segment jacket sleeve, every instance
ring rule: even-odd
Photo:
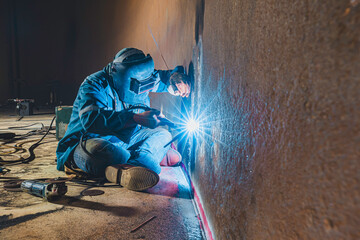
[[[160,78],[159,86],[158,87],[155,91],[156,92],[166,92],[168,91],[168,87],[170,84],[169,82],[171,74],[175,73],[173,72],[178,72],[185,73],[185,70],[183,66],[178,66],[174,68],[176,69],[170,70],[157,70],[158,77]]]
[[[133,127],[137,125],[133,120],[133,112],[128,110],[124,110],[120,111],[109,110],[107,96],[103,87],[94,83],[90,81],[86,81],[80,88],[79,111],[79,117],[84,130],[89,132],[101,134],[118,134],[126,128]]]

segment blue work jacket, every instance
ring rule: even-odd
[[[127,142],[139,126],[125,127],[125,124],[132,118],[133,114],[132,110],[128,110],[126,104],[120,100],[113,86],[112,79],[109,71],[110,65],[103,69],[89,76],[84,80],[80,87],[76,98],[73,104],[73,110],[67,130],[64,136],[59,142],[56,152],[57,158],[57,169],[63,171],[65,162],[72,158],[74,150],[78,144],[81,137],[85,132],[88,138],[113,136],[117,136],[122,141]],[[152,91],[161,92],[167,91],[168,82],[172,71],[184,72],[184,68],[180,66],[171,71],[156,70],[154,74],[160,80]],[[143,104],[149,106],[150,101],[148,97]]]

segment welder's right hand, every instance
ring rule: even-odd
[[[153,129],[159,126],[161,122],[158,117],[161,115],[160,111],[154,109],[152,110],[146,111],[138,114],[134,114],[133,118],[136,123],[145,127],[147,127]]]

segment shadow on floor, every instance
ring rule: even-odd
[[[12,216],[11,215],[1,216],[0,223],[0,230],[22,223],[27,221],[32,220],[38,217],[49,214],[54,212],[61,211],[63,208],[59,209],[51,210],[47,211],[33,214],[30,214],[12,219],[8,219]]]
[[[89,201],[76,198],[75,197],[63,196],[62,198],[55,201],[52,201],[52,203],[61,205],[66,206],[82,208],[107,212],[117,216],[122,216],[129,217],[134,215],[138,212],[135,208],[122,206],[110,206],[102,203]]]

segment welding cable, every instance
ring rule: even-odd
[[[14,146],[3,145],[0,145],[0,150],[3,149],[13,149],[13,150],[6,152],[0,152],[0,156],[3,156],[10,155],[17,152],[18,151],[24,148],[20,147]]]
[[[19,130],[25,130],[29,127],[36,125],[41,124],[41,128],[39,129],[32,130],[24,134],[16,134],[12,132],[10,132],[0,133],[0,141],[9,142],[10,142],[13,140],[19,139],[19,137],[24,138],[28,136],[33,135],[38,133],[42,133],[45,127],[44,127],[43,123],[39,122],[37,123],[36,123],[24,126],[19,126],[9,127],[6,129]],[[0,130],[4,130],[5,129],[0,129]]]
[[[15,146],[2,145],[2,147],[6,147],[5,146],[10,148],[14,148],[14,151],[10,154],[0,154],[0,155],[5,156],[13,155],[14,157],[14,153],[19,152],[17,151],[22,150],[22,153],[26,152],[27,150],[21,146],[23,145],[30,142],[38,141],[40,139],[31,139],[33,140],[28,140],[16,143]],[[23,157],[19,156],[19,158],[14,160],[2,160],[4,159],[0,158],[0,164],[4,163],[7,164],[22,162],[24,160],[26,160]],[[30,152],[30,156],[31,156],[31,152],[29,151]],[[17,154],[16,156],[18,156]]]
[[[43,132],[47,132],[48,129],[41,123],[40,123],[43,126],[39,129],[32,130],[24,134],[16,134],[12,132],[8,132],[0,134],[0,141],[5,142],[2,144],[5,144],[13,142],[19,140],[25,139],[30,136],[35,135],[41,135],[45,133]],[[26,126],[22,126],[24,127],[11,127],[7,129],[19,128],[28,127]],[[55,135],[56,133],[51,132],[47,133],[50,134]],[[50,130],[54,130],[56,128],[49,127]],[[31,125],[27,125],[30,126],[34,125],[33,124]],[[39,124],[39,123],[35,123],[38,124]],[[3,136],[4,135],[6,136]]]
[[[5,144],[0,145],[0,150],[10,149],[14,149],[13,150],[5,152],[0,152],[0,156],[6,156],[11,155],[21,150],[23,151],[21,152],[26,152],[26,148],[25,150],[22,146],[24,144],[20,144],[18,143],[13,146],[5,145],[7,143],[3,143]],[[30,140],[33,141],[35,140]]]
[[[126,109],[130,110],[141,109],[145,111],[155,110],[152,108],[151,108],[144,104],[135,104],[137,105],[133,105]]]
[[[106,182],[104,178],[92,178],[86,179],[80,180],[82,179],[76,179],[74,178],[69,181],[71,182],[80,185],[88,186],[93,187],[120,187],[120,185],[116,184],[105,185]]]
[[[13,149],[13,150],[5,152],[0,152],[0,156],[6,156],[11,155],[19,151],[20,150],[24,150],[21,152],[26,152],[26,149],[23,148],[22,145],[28,142],[32,142],[38,140],[38,139],[22,142],[19,143],[19,142],[13,146],[5,145],[6,144],[13,142],[17,140],[20,140],[32,135],[39,134],[43,132],[44,126],[41,122],[40,124],[42,125],[42,129],[38,130],[33,130],[25,134],[19,135],[14,134],[16,133],[12,133],[12,137],[10,138],[0,139],[5,142],[1,145],[0,146],[0,150],[3,149],[9,149],[9,148]],[[31,125],[27,125],[30,126],[35,125],[33,124]],[[9,135],[10,135],[10,133],[6,133]]]
[[[30,142],[39,141],[39,139],[31,139],[33,140],[29,140],[18,143],[14,146],[6,146],[9,147],[13,147],[15,149],[14,153],[11,154],[12,155],[20,150],[22,150],[22,153],[26,152],[28,150],[22,147],[22,145],[23,145]],[[26,159],[21,156],[19,156],[18,159],[12,160],[2,160],[4,159],[0,158],[0,165],[4,163],[7,164],[17,163],[22,162],[27,159],[26,157]],[[30,151],[31,145],[29,149],[30,156],[31,158],[32,152]],[[6,156],[5,154],[2,156]],[[10,155],[9,153],[8,155]],[[18,156],[17,154],[16,156]]]
[[[11,143],[15,141],[25,139],[30,136],[35,135],[40,135],[45,134],[43,133],[47,131],[46,128],[42,123],[40,123],[43,126],[39,129],[32,130],[24,134],[16,134],[12,132],[10,132],[0,133],[0,141],[3,142],[3,146],[5,144]],[[23,127],[26,127],[34,125],[34,124],[31,125],[19,127],[10,127],[7,129],[23,129]],[[49,134],[55,135],[55,133],[50,132]],[[50,128],[50,130],[54,130],[52,129]],[[38,124],[39,124],[39,123],[35,123]],[[0,147],[1,149],[1,144]]]
[[[24,144],[30,142],[37,141],[36,143],[32,144],[28,150],[28,151],[30,154],[30,156],[26,158],[21,158],[14,160],[2,160],[4,159],[0,158],[0,165],[8,164],[15,165],[15,164],[28,163],[35,159],[34,149],[39,146],[42,141],[49,133],[51,129],[53,123],[56,118],[56,116],[54,116],[46,133],[40,139],[28,140],[15,145],[16,147],[20,147]]]
[[[12,129],[23,130],[29,127],[34,126],[40,124],[42,125],[41,129],[45,128],[44,127],[44,124],[40,122],[36,122],[38,123],[29,124],[31,125],[20,126],[8,127],[8,129]]]

